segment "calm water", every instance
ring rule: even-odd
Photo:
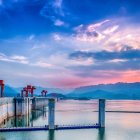
[[[0,140],[140,140],[140,112],[140,101],[108,101],[107,104],[106,110],[109,111],[121,111],[123,112],[106,112],[106,126],[105,130],[101,129],[92,129],[72,130],[61,130],[53,132],[54,131],[46,131],[24,132],[6,132],[0,133]],[[59,101],[56,105],[56,124],[87,124],[96,123],[98,119],[97,109],[97,101]],[[32,115],[23,117],[16,118],[12,118],[8,120],[7,121],[2,127],[21,126],[43,126],[47,124],[48,124],[47,119],[48,119],[47,112],[44,112],[41,110],[39,111],[32,112]],[[126,112],[128,113],[124,112],[123,111],[128,111]],[[133,113],[133,112],[137,112],[138,113]]]

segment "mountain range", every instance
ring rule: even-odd
[[[137,83],[123,83],[107,84],[103,84],[87,86],[76,88],[74,91],[67,95],[70,98],[89,98],[87,99],[96,98],[94,99],[98,98],[113,99],[140,99],[140,82],[135,82]]]
[[[16,97],[18,93],[15,89],[15,88],[10,87],[9,85],[5,85],[4,88],[4,96],[7,97]]]
[[[96,99],[100,98],[113,99],[140,99],[140,82],[136,82],[134,83],[123,83],[107,84],[103,84],[87,86],[79,87],[72,90],[72,92],[68,93],[65,92],[65,90],[57,88],[52,88],[36,87],[35,94],[35,96],[39,96],[41,95],[41,91],[44,89],[48,91],[48,94],[55,93],[56,93],[60,96],[61,95],[66,98],[71,99]],[[11,87],[7,85],[5,87],[4,93],[5,91],[5,96],[10,97],[16,96],[19,94],[20,94],[22,87],[16,88]]]
[[[14,97],[18,96],[21,92],[21,90],[24,88],[22,87],[15,88],[8,85],[5,85],[4,90],[4,96],[7,97]],[[43,90],[47,90],[49,92],[46,94],[56,93],[65,94],[65,93],[62,89],[56,88],[48,88],[40,87],[36,87],[36,90],[34,90],[34,95],[36,96],[40,96],[41,95],[41,91]]]

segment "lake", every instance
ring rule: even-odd
[[[121,100],[111,101],[111,100],[106,102],[106,115],[106,128],[104,129],[94,129],[66,130],[50,131],[46,131],[14,132],[1,132],[0,135],[0,140],[140,140],[140,101],[135,101]],[[72,100],[68,100],[66,101],[58,101],[56,104],[56,124],[61,124],[59,125],[67,124],[71,125],[72,124],[90,124],[97,123],[98,121],[98,112],[96,112],[98,109],[98,102],[95,100],[80,101]],[[8,119],[1,127],[25,126],[43,126],[48,124],[48,118],[47,111],[37,110],[39,111],[33,111],[31,115],[22,117]]]

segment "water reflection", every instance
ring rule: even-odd
[[[105,140],[105,128],[100,128],[98,132],[98,140]]]
[[[42,117],[46,118],[47,116],[47,111],[43,109],[41,110],[33,110],[31,113],[31,114],[26,115],[16,116],[9,118],[5,119],[4,121],[0,126],[1,127],[27,127],[34,126],[34,123],[37,119],[38,121],[38,118],[42,116]]]
[[[55,135],[54,137],[55,133],[55,131],[53,130],[49,130],[48,134],[49,132],[48,136],[48,140],[54,140],[55,138],[54,139]]]
[[[32,140],[32,139],[37,140],[41,139],[42,140],[96,140],[128,140],[126,139],[133,140],[140,140],[140,123],[139,119],[140,117],[140,113],[132,113],[120,112],[122,113],[116,112],[106,112],[106,128],[104,129],[97,129],[77,130],[53,131],[45,131],[13,132],[0,133],[0,140],[21,140],[25,139]],[[93,110],[97,110],[92,102],[93,101],[86,101],[84,105],[84,101],[74,102],[67,101],[61,103],[61,102],[57,103],[56,108],[56,121],[55,123],[59,125],[62,124],[89,124],[95,122],[96,124],[98,117],[98,113]],[[45,112],[38,110],[34,111],[33,111],[28,120],[24,115],[24,117],[25,121],[21,122],[23,118],[19,116],[16,121],[14,119],[16,118],[10,119],[6,122],[5,122],[7,126],[14,126],[14,123],[18,123],[15,125],[26,125],[39,126],[43,126],[47,124],[48,122],[47,111],[45,117]],[[123,101],[116,102],[111,101],[111,102],[107,109],[108,110],[118,111],[120,107],[124,109],[121,110],[132,111],[138,111],[140,112],[140,108],[136,110],[136,108],[140,107],[140,102],[139,100],[139,105],[137,101],[130,101],[130,102]],[[21,121],[17,121],[20,117]],[[124,105],[125,103],[129,105],[128,106]],[[132,107],[132,110],[128,109]],[[135,104],[137,102],[136,106]]]

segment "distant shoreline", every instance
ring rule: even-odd
[[[140,113],[140,111],[106,111],[104,112],[115,113]],[[92,111],[95,112],[99,112],[97,111]]]

